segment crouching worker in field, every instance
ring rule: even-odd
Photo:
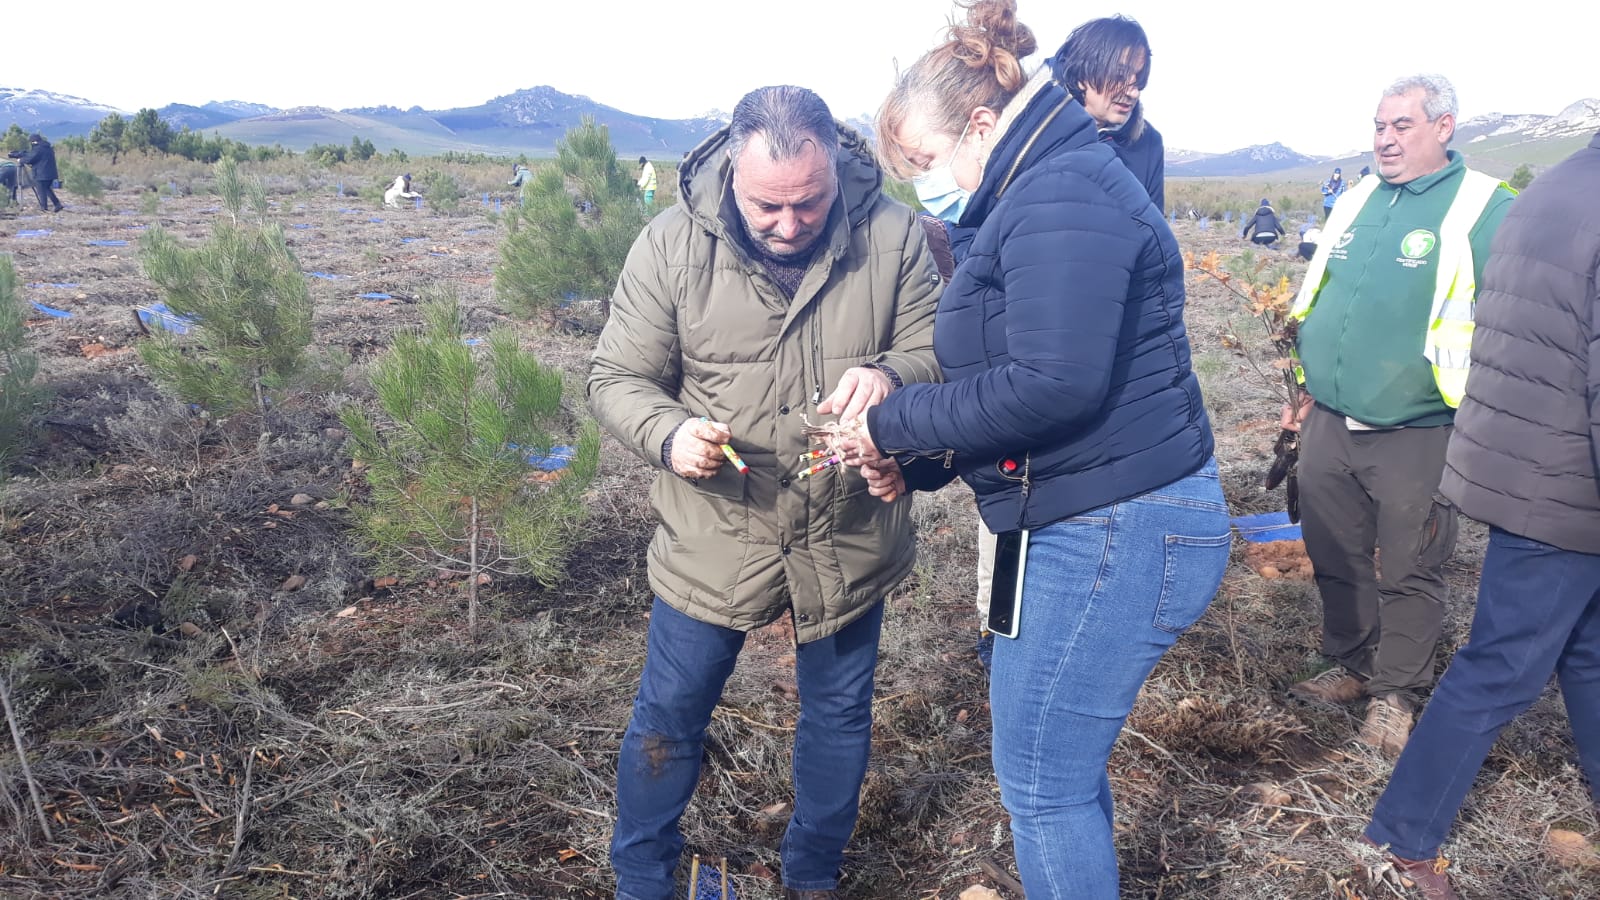
[[[20,166],[12,162],[0,162],[0,191],[8,195],[10,204],[18,204],[18,194]]]
[[[1241,238],[1249,239],[1257,245],[1270,246],[1286,233],[1285,229],[1274,210],[1267,199],[1263,199],[1251,218],[1247,220],[1241,232]]]
[[[1229,559],[1230,527],[1213,451],[1213,440],[1182,321],[1185,296],[1180,249],[1160,210],[1100,134],[1095,119],[1046,71],[1029,78],[1019,63],[1037,47],[1031,31],[1016,20],[1015,0],[969,0],[966,21],[904,73],[878,113],[877,129],[884,168],[913,182],[924,205],[975,231],[938,306],[934,346],[947,383],[906,385],[869,410],[845,458],[870,474],[869,491],[891,500],[909,487],[938,485],[958,475],[974,488],[986,526],[998,535],[994,582],[1020,582],[996,616],[990,692],[995,770],[1011,822],[1018,867],[1029,898],[1115,900],[1119,890],[1107,761],[1140,688],[1162,655],[1205,612]],[[902,472],[879,461],[907,454]]]
[[[794,810],[780,847],[785,898],[834,899],[846,843],[855,825],[871,737],[871,702],[884,597],[911,571],[914,559],[909,502],[882,504],[869,495],[858,470],[835,464],[805,478],[806,421],[833,414],[851,418],[904,383],[934,381],[933,315],[942,284],[915,213],[880,190],[882,178],[863,139],[834,120],[826,104],[810,90],[789,86],[757,89],[739,101],[727,126],[686,157],[679,171],[679,202],[655,217],[634,243],[614,293],[612,313],[598,341],[587,386],[590,407],[604,427],[657,472],[651,503],[661,523],[648,552],[649,577],[654,592],[642,678],[618,761],[617,816],[610,854],[621,900],[671,900],[684,841],[678,823],[699,781],[704,734],[748,633],[788,614],[794,626],[800,710],[793,751]]]
[[[411,185],[411,175],[407,173],[397,177],[394,182],[385,192],[384,201],[386,206],[396,208],[400,206],[399,200],[404,199],[412,200],[419,199],[422,195],[413,191]]]

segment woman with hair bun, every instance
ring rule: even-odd
[[[935,325],[935,349],[947,382],[905,385],[869,411],[844,449],[880,498],[938,486],[958,474],[975,490],[986,525],[1008,546],[1023,547],[1014,635],[995,642],[991,683],[994,765],[1012,825],[1019,871],[1029,898],[1111,899],[1119,895],[1107,761],[1136,695],[1162,654],[1202,615],[1220,583],[1230,550],[1229,521],[1213,455],[1213,441],[1183,325],[1184,272],[1177,242],[1145,190],[1098,134],[1096,122],[1046,70],[1030,77],[1019,62],[1037,48],[1032,32],[1016,19],[1015,0],[966,0],[964,21],[949,28],[948,38],[903,73],[879,112],[877,126],[884,169],[913,183],[926,208],[952,225],[967,247],[941,299]]]

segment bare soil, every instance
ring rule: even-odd
[[[172,198],[147,219],[130,191],[53,216],[0,217],[0,241],[28,285],[28,298],[73,315],[30,322],[54,399],[0,502],[0,657],[50,834],[36,819],[25,778],[8,742],[0,756],[0,893],[18,897],[467,897],[606,898],[616,753],[642,662],[647,614],[648,471],[608,439],[584,538],[555,586],[507,579],[490,586],[479,635],[466,634],[462,591],[448,581],[397,581],[363,560],[344,507],[358,484],[334,410],[368,398],[361,366],[418,318],[414,299],[433,284],[454,288],[480,327],[511,321],[491,292],[500,229],[476,200],[453,218],[418,209],[376,210],[328,191],[274,198],[305,270],[318,303],[317,342],[351,355],[346,387],[275,411],[264,442],[250,426],[214,420],[159,394],[132,348],[142,337],[132,309],[158,299],[134,262],[141,227],[157,224],[198,240],[219,213],[210,196]],[[1295,706],[1284,689],[1319,668],[1319,604],[1299,547],[1239,546],[1220,596],[1146,684],[1111,761],[1124,896],[1144,898],[1396,897],[1371,879],[1355,840],[1390,771],[1390,762],[1350,742],[1361,710]],[[916,499],[920,542],[917,572],[888,600],[870,771],[842,888],[849,898],[953,898],[975,883],[1003,889],[979,864],[1013,867],[1006,818],[989,765],[987,684],[975,653],[973,502],[964,487]],[[709,731],[702,784],[683,824],[690,852],[727,860],[738,897],[777,898],[778,844],[790,794],[787,753],[797,712],[791,635],[776,625],[754,633]],[[1445,851],[1466,897],[1596,897],[1595,874],[1557,864],[1543,849],[1549,828],[1592,834],[1597,826],[1555,691],[1505,731]],[[1280,509],[1284,497],[1259,489],[1276,429],[1277,403],[1241,354],[1267,340],[1237,301],[1212,282],[1192,279],[1188,328],[1214,420],[1224,484],[1237,515]],[[554,333],[521,326],[528,346],[581,382],[598,321],[593,303],[576,303]],[[1469,524],[1449,569],[1453,589],[1444,658],[1467,632],[1484,533]],[[1187,249],[1236,253],[1235,231],[1176,224]]]

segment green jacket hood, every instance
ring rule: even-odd
[[[744,246],[743,240],[733,240],[733,230],[738,227],[738,214],[731,202],[732,165],[727,152],[730,140],[729,128],[725,126],[710,136],[691,152],[679,168],[679,201],[691,218],[705,230],[736,247]],[[866,140],[855,129],[836,121],[840,150],[836,166],[840,192],[849,227],[858,228],[866,222],[868,214],[881,195],[883,177]],[[846,250],[849,231],[830,227],[830,251],[836,258]],[[836,222],[837,207],[830,214],[830,222]]]

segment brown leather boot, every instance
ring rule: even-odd
[[[1363,844],[1380,852],[1388,865],[1400,879],[1402,886],[1415,889],[1424,900],[1460,900],[1459,896],[1453,889],[1446,874],[1449,862],[1442,856],[1432,860],[1411,860],[1400,857],[1363,835],[1359,838]]]
[[[1414,720],[1413,712],[1409,703],[1394,693],[1372,698],[1369,702],[1364,722],[1357,736],[1358,740],[1392,758],[1398,756],[1406,745]]]
[[[1298,683],[1290,688],[1290,694],[1299,699],[1333,705],[1351,703],[1366,696],[1365,682],[1340,666],[1336,666],[1307,680]]]
[[[841,896],[837,890],[797,890],[786,887],[783,890],[785,900],[840,900]]]

